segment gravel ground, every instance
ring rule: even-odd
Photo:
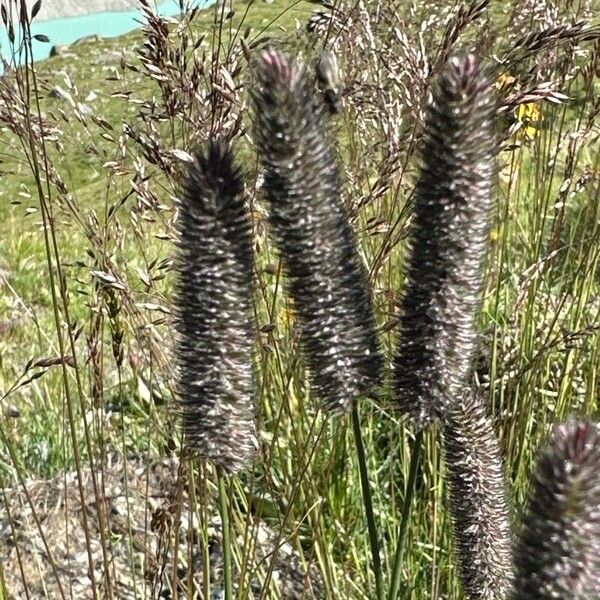
[[[208,553],[211,584],[210,600],[218,600],[223,597],[221,520],[218,515],[216,498],[209,499],[206,516],[208,527],[200,527],[196,510],[190,516],[185,469],[180,470],[176,458],[163,459],[149,465],[141,458],[126,460],[116,455],[109,458],[102,469],[96,468],[96,492],[90,468],[83,469],[80,483],[84,498],[82,510],[77,472],[63,473],[50,480],[28,481],[24,488],[5,489],[0,497],[0,560],[10,600],[37,600],[52,599],[90,600],[92,587],[89,566],[91,558],[94,579],[99,588],[109,578],[113,598],[120,600],[170,600],[173,596],[173,581],[177,581],[179,600],[198,598],[203,587],[204,553]],[[315,565],[306,566],[288,542],[262,523],[252,526],[252,536],[237,543],[250,555],[250,598],[259,599],[269,564],[273,565],[270,588],[279,590],[275,597],[287,600],[319,600],[323,597],[320,574]],[[207,544],[202,544],[203,530],[208,532]],[[87,523],[89,544],[85,536],[84,519]],[[177,577],[173,571],[174,563],[177,567]],[[105,540],[103,551],[101,531]]]

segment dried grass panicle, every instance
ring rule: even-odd
[[[556,89],[556,85],[552,82],[543,82],[531,88],[508,95],[500,100],[497,112],[500,115],[505,115],[513,113],[520,105],[545,101],[555,104],[559,104],[569,100],[568,96],[560,92]]]
[[[471,368],[476,341],[475,318],[481,302],[482,280],[492,202],[493,159],[496,146],[493,120],[495,104],[488,79],[473,55],[450,59],[436,83],[426,119],[422,151],[422,171],[417,185],[412,228],[412,250],[401,308],[399,346],[394,362],[397,400],[402,410],[410,414],[421,427],[445,416],[452,402],[459,398]]]
[[[374,318],[364,272],[358,252],[356,239],[340,196],[340,176],[326,132],[327,116],[323,101],[315,90],[315,75],[280,53],[270,50],[262,55],[257,67],[257,84],[253,91],[256,120],[256,141],[265,172],[264,190],[269,203],[270,226],[284,262],[288,287],[299,322],[304,353],[309,368],[313,390],[326,409],[334,411],[347,410],[359,397],[371,395],[379,381],[381,363]]]
[[[553,598],[568,600],[589,600],[600,597],[600,428],[596,423],[571,421],[555,427],[548,446],[539,457],[516,555],[517,576],[513,600],[539,600]]]
[[[454,525],[455,549],[466,598],[470,600],[500,600],[508,598],[512,586],[513,574],[512,540],[508,493],[501,450],[484,398],[476,392],[467,389],[459,402],[449,411],[443,433],[445,458],[449,481],[450,506]]]
[[[444,32],[444,36],[440,47],[440,51],[436,58],[436,64],[441,65],[445,63],[450,55],[463,30],[468,26],[481,18],[489,7],[490,0],[471,0],[470,4],[459,4],[456,13],[450,21]]]
[[[344,2],[337,2],[334,4],[327,4],[313,11],[306,24],[306,30],[309,35],[313,35],[321,39],[326,38],[330,44],[335,45],[340,35],[351,32],[352,20],[352,16],[349,12],[348,8]]]
[[[529,32],[517,40],[499,63],[506,68],[525,60],[549,48],[555,47],[559,44],[566,42],[577,44],[588,41],[597,41],[600,37],[600,26],[590,25],[587,20],[581,20],[572,24],[562,24],[535,32]]]
[[[252,333],[252,227],[244,198],[241,172],[234,164],[231,150],[223,142],[211,141],[206,149],[197,152],[182,190],[182,203],[179,221],[179,255],[177,263],[177,312],[179,383],[180,407],[184,432],[188,445],[202,456],[231,472],[238,470],[251,456],[255,440],[253,398]]]

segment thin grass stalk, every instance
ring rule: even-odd
[[[405,542],[410,516],[412,501],[414,494],[417,474],[420,464],[420,459],[423,443],[423,430],[419,430],[416,434],[411,447],[411,455],[409,469],[409,473],[405,488],[401,519],[397,539],[388,600],[398,600],[401,581],[401,575],[405,546]]]
[[[134,533],[132,525],[133,521],[130,500],[128,463],[125,459],[123,463],[124,475],[123,479],[124,483],[125,501],[125,506],[127,521],[127,530],[129,555],[129,565],[132,579],[134,594],[134,600],[138,600],[138,587],[136,579],[136,571],[134,559]],[[127,456],[126,432],[127,430],[123,409],[120,412],[121,443],[123,456]],[[119,406],[124,406],[125,400],[125,395],[123,391],[122,366],[119,362],[117,370]]]
[[[194,518],[197,514],[198,508],[196,494],[196,482],[194,470],[190,464],[187,482],[187,489],[189,501],[189,508],[187,516],[187,525],[188,529],[186,539],[187,546],[186,551],[186,557],[189,564],[193,564],[194,554],[194,548],[196,544],[196,540],[201,540],[202,532],[202,521],[199,519],[197,520],[199,532],[198,536],[194,536]],[[194,590],[194,573],[192,569],[188,569],[186,580],[187,590]],[[202,542],[199,542],[202,549],[203,547]]]
[[[367,460],[361,429],[360,418],[357,405],[352,408],[352,420],[355,445],[359,467],[362,494],[365,511],[365,515],[367,522],[368,534],[372,558],[372,566],[375,579],[376,596],[377,600],[384,599],[383,576],[381,566],[380,549],[370,487]]]
[[[12,464],[15,465],[15,470],[19,484],[23,490],[26,502],[31,512],[31,516],[39,533],[47,560],[50,564],[52,576],[56,579],[58,591],[62,600],[67,600],[59,576],[60,571],[52,554],[42,522],[37,512],[30,492],[26,484],[25,478],[18,467],[19,462],[14,447],[12,439],[8,438],[5,433],[3,427],[0,427],[0,438],[10,457]],[[21,572],[24,572],[21,561],[19,561]],[[14,521],[10,520],[11,524],[11,528],[14,531],[13,525]],[[26,590],[27,588],[24,580],[24,586]]]
[[[208,530],[209,517],[208,516],[208,507],[211,503],[211,500],[208,488],[208,483],[209,479],[206,461],[200,461],[198,472],[198,476],[201,502],[199,520],[203,525],[201,534],[202,536],[201,542],[202,550],[202,568],[203,582],[202,591],[205,598],[211,598],[211,581],[209,535]],[[193,475],[194,471],[192,468],[191,472]]]
[[[38,140],[32,127],[33,113],[41,123],[42,113],[36,70],[33,65],[31,42],[31,33],[26,3],[21,3],[20,21],[25,39],[25,67],[22,71],[25,75],[24,88],[20,87],[20,92],[25,101],[27,137],[24,142],[29,148],[30,168],[34,177],[42,214],[45,248],[56,333],[61,357],[65,357],[67,344],[63,335],[63,327],[66,322],[68,341],[74,363],[74,369],[80,408],[83,419],[85,445],[91,465],[93,456],[90,432],[86,416],[87,409],[83,402],[86,397],[83,388],[75,344],[73,323],[70,316],[69,300],[66,287],[66,279],[60,257],[51,200],[52,194],[49,173],[51,172],[45,138],[42,134]],[[66,361],[61,364],[64,390],[69,422],[69,430],[76,467],[79,496],[82,507],[86,504],[81,475],[82,460],[77,439],[74,405],[69,384]],[[98,597],[87,512],[83,509],[82,517],[93,599]],[[108,547],[106,536],[106,527],[100,526],[100,543],[105,570],[105,592],[110,600],[113,596],[109,566]],[[102,524],[104,517],[101,496],[95,471],[92,467],[90,471],[94,493],[94,501],[97,517]],[[63,592],[60,581],[56,580],[62,596]],[[35,103],[33,107],[30,101],[33,96]],[[37,142],[42,148],[36,147]]]
[[[2,498],[4,509],[9,526],[10,532],[14,539],[18,539],[18,533],[17,524],[14,520],[6,493],[5,482],[2,480]],[[22,551],[18,542],[15,546],[15,551],[17,559],[18,567],[23,586],[23,590],[25,595],[25,600],[31,600],[27,579],[25,572],[24,563],[22,555]],[[1,600],[8,600],[9,597],[7,593],[3,566],[0,562],[0,580],[3,586],[0,590],[4,594],[0,596]],[[0,427],[0,436],[3,437],[3,433]]]
[[[0,598],[5,599],[9,598],[5,582],[4,569],[1,563],[0,566]],[[25,590],[27,590],[28,589],[26,587]],[[27,591],[26,592],[26,593],[28,597]]]
[[[289,496],[288,505],[282,518],[281,525],[273,543],[274,548],[278,548],[285,532],[285,528],[292,515],[294,503],[300,492],[303,478],[305,477],[312,459],[319,445],[319,441],[324,434],[327,424],[327,420],[321,420],[321,425],[315,439],[315,444],[309,449],[306,457],[299,457],[299,460],[304,460],[304,464],[295,481]],[[263,581],[262,590],[258,600],[264,600],[267,598],[269,585],[272,578],[276,562],[276,553],[272,553],[266,575]],[[310,439],[317,426],[319,420],[317,414],[311,419],[307,439]]]
[[[188,477],[188,471],[190,462],[181,456],[178,468],[176,483],[175,508],[173,516],[173,524],[172,531],[174,532],[173,539],[173,545],[172,566],[173,570],[172,581],[172,600],[178,600],[179,596],[179,568],[178,570],[180,551],[181,527],[181,516],[184,503],[183,499],[184,485]],[[191,510],[191,503],[188,506],[188,514]]]
[[[225,600],[233,600],[233,577],[232,564],[231,541],[228,484],[228,479],[226,474],[222,468],[217,467],[219,506],[222,528],[222,540],[224,584],[224,596]]]

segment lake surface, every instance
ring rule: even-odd
[[[32,35],[44,34],[51,40],[47,43],[32,40],[34,61],[48,58],[51,46],[69,44],[82,37],[96,34],[102,37],[116,37],[141,27],[142,16],[139,10],[117,12],[106,12],[46,21],[37,23],[34,21],[31,26]],[[175,0],[165,0],[158,5],[158,13],[162,16],[175,16],[180,14],[179,3]],[[0,51],[5,58],[10,58],[10,49],[7,32],[0,20]],[[214,3],[214,0],[197,0],[194,5],[204,9]],[[3,69],[0,65],[0,74]]]

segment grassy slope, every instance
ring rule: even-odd
[[[102,164],[115,158],[115,147],[123,122],[135,123],[140,106],[114,93],[127,91],[133,98],[148,99],[160,92],[148,79],[120,66],[121,55],[130,64],[140,66],[135,54],[142,40],[140,31],[125,36],[72,46],[72,53],[36,63],[37,79],[40,90],[40,108],[61,130],[57,144],[48,144],[47,151],[62,179],[77,210],[77,217],[60,205],[54,193],[56,228],[61,257],[71,283],[73,317],[85,327],[88,314],[90,260],[85,251],[92,249],[80,222],[91,218],[103,222],[112,200],[130,192],[129,181],[133,175],[109,178]],[[4,157],[0,203],[0,238],[4,239],[0,267],[4,274],[0,304],[0,319],[6,331],[0,342],[0,390],[8,390],[17,381],[29,359],[59,355],[54,328],[50,288],[46,284],[48,268],[35,182],[24,154],[10,131],[0,132],[0,156]],[[47,474],[61,466],[61,459],[46,456],[47,439],[53,440],[49,445],[60,454],[55,437],[60,421],[54,414],[58,406],[45,400],[60,393],[60,373],[52,368],[43,378],[24,388],[13,399],[14,407],[28,416],[23,449],[26,465]],[[225,38],[236,32],[243,19],[242,32],[251,27],[250,40],[272,33],[277,36],[292,34],[295,28],[312,10],[306,1],[289,6],[284,0],[269,4],[255,2],[249,8],[240,2],[236,14],[224,25]],[[144,224],[144,240],[130,240],[132,224],[123,219],[123,239],[116,260],[136,278],[134,293],[144,297],[143,285],[135,274],[135,267],[142,268],[155,256],[166,257],[172,252],[170,244],[151,235],[164,233],[164,223],[154,223],[152,218]],[[194,36],[207,35],[207,44],[214,29],[215,10],[208,9],[200,12],[194,21]],[[90,120],[91,113],[112,127],[103,130]],[[169,204],[170,189],[162,189],[161,199]],[[82,118],[77,118],[75,105],[84,104]],[[131,165],[132,153],[125,156],[125,164]],[[57,91],[68,96],[55,98]],[[155,292],[162,295],[163,284]]]

